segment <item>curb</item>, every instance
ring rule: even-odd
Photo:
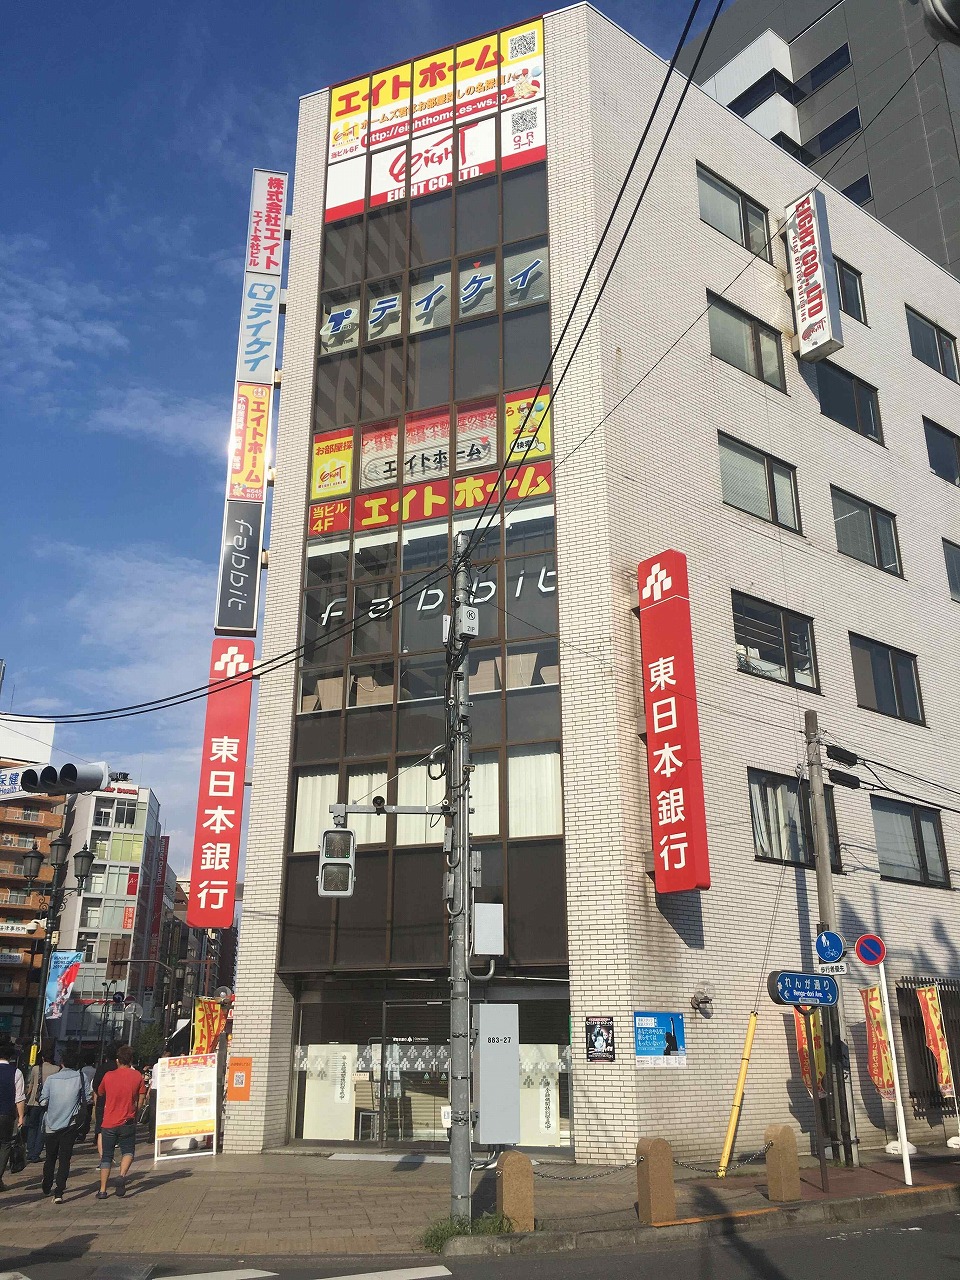
[[[445,1243],[441,1252],[442,1257],[466,1257],[563,1253],[580,1250],[629,1250],[639,1247],[654,1247],[722,1236],[770,1233],[792,1227],[851,1222],[888,1216],[892,1217],[960,1205],[960,1186],[953,1184],[881,1192],[870,1196],[800,1203],[795,1206],[763,1208],[738,1213],[683,1220],[662,1226],[588,1231],[547,1231],[497,1236],[472,1236],[454,1237]]]

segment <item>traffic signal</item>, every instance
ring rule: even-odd
[[[126,962],[129,958],[131,942],[130,936],[123,936],[110,940],[106,973],[107,980],[116,980],[124,978],[128,967]]]
[[[318,895],[324,897],[347,897],[353,895],[355,882],[355,857],[356,839],[354,831],[346,828],[335,828],[324,832],[322,836],[318,881]]]
[[[40,769],[30,768],[22,770],[20,777],[20,790],[29,793],[41,793],[49,795],[63,795],[104,790],[110,784],[110,776],[107,764],[103,762],[80,764],[70,762],[58,769],[51,764]]]

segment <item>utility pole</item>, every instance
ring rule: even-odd
[[[470,743],[469,690],[467,657],[470,637],[478,632],[476,611],[470,606],[469,536],[459,532],[455,542],[455,572],[453,612],[447,646],[448,684],[447,694],[449,759],[448,786],[452,828],[451,862],[452,888],[450,911],[450,969],[451,1207],[450,1218],[471,1218],[472,1132],[470,998],[467,946],[468,934],[470,840],[469,823],[470,801]]]
[[[829,831],[827,819],[817,711],[807,710],[804,715],[807,765],[810,793],[812,829],[815,861],[819,920],[817,926],[817,934],[825,930],[837,932],[837,915],[832,873]],[[855,1113],[846,1034],[842,982],[838,982],[839,1000],[835,1009],[824,1009],[822,1013],[828,1032],[828,1060],[833,1072],[833,1080],[828,1082],[828,1092],[834,1094],[845,1163],[856,1168],[860,1163],[858,1144],[855,1131]],[[814,1107],[818,1106],[816,1076],[812,1080]]]

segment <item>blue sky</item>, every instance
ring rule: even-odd
[[[298,97],[328,84],[530,16],[531,9],[501,0],[483,6],[416,0],[403,4],[285,0],[267,5],[238,0],[150,5],[101,0],[96,6],[55,0],[21,8],[5,30],[4,74],[0,79],[7,195],[0,221],[0,273],[5,319],[0,347],[0,414],[6,470],[0,527],[6,573],[0,651],[8,666],[0,711],[36,714],[95,709],[138,702],[204,683],[207,671],[239,309],[244,228],[253,166],[293,170]],[[157,792],[177,869],[189,865],[203,702],[174,711],[57,732],[56,745],[68,756],[108,760]],[[686,0],[619,1],[597,6],[656,51],[669,56],[687,9]]]

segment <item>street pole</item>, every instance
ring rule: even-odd
[[[34,1024],[34,1029],[31,1053],[31,1066],[38,1061],[42,1040],[46,993],[52,954],[54,929],[59,916],[62,885],[66,875],[66,864],[62,867],[54,867],[45,923],[45,932],[40,974],[40,982]]]
[[[884,963],[881,959],[877,966],[882,1005],[886,1026],[894,1088],[895,1110],[898,1134],[898,1142],[903,1165],[905,1185],[909,1186],[913,1185],[910,1157],[910,1145],[908,1141],[898,1062],[898,1052],[895,1039]]]
[[[808,777],[809,781],[819,920],[817,926],[817,934],[825,930],[837,932],[837,913],[833,882],[819,733],[818,716],[816,710],[806,710],[804,718]],[[827,1046],[832,1071],[827,1071],[828,1089],[835,1099],[845,1163],[849,1167],[858,1167],[860,1163],[858,1141],[856,1137],[854,1103],[846,1030],[842,981],[838,981],[839,999],[836,1008],[825,1010],[825,1025],[828,1029]]]
[[[806,1033],[806,1046],[811,1083],[811,1090],[813,1106],[814,1132],[821,1177],[821,1186],[824,1193],[828,1193],[829,1187],[825,1148],[825,1138],[819,1094],[813,1022],[815,1010],[800,1005],[800,1012],[804,1020]]]
[[[454,598],[447,656],[449,679],[447,695],[451,766],[448,778],[448,791],[452,813],[452,902],[450,926],[450,1006],[451,1172],[451,1218],[471,1219],[472,1148],[470,1003],[467,958],[470,841],[469,828],[470,787],[470,734],[468,664],[469,635],[461,635],[464,611],[470,605],[470,576],[467,555],[469,539],[465,532],[456,536]]]

